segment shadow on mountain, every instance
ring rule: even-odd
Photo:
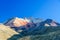
[[[50,27],[38,26],[40,27],[35,27],[34,29],[34,27],[27,30],[23,31],[18,34],[13,35],[12,37],[7,40],[60,40],[60,27]]]

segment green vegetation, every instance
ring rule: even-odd
[[[28,31],[24,31],[17,35],[14,35],[10,38],[7,40],[60,40],[60,27],[44,27],[45,30],[40,31],[42,30],[40,29],[41,27],[37,29],[29,32]]]

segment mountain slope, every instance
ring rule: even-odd
[[[15,34],[19,34],[16,32],[12,29],[7,26],[6,26],[2,24],[0,24],[0,40],[6,40]]]
[[[16,27],[25,26],[29,21],[29,20],[25,18],[26,19],[15,17],[10,19],[5,23],[4,24],[11,27]]]
[[[55,20],[49,19],[47,19],[43,21],[42,19],[38,18],[21,18],[15,17],[10,19],[5,23],[4,24],[11,27],[21,27],[22,26],[26,27],[30,26],[28,27],[37,26],[60,26],[60,24],[59,23],[54,21]]]
[[[29,31],[24,31],[21,33],[17,35],[14,35],[10,38],[8,40],[60,40],[60,27],[45,27],[43,28],[43,26],[42,27],[43,29],[41,30],[40,28],[38,28],[35,30],[29,32]],[[44,29],[44,30],[43,30]]]
[[[38,18],[38,19],[32,18],[32,19],[25,18],[25,19],[24,18],[18,18],[18,17],[16,17],[9,20],[5,23],[6,26],[10,26],[10,28],[12,28],[15,29],[17,32],[19,31],[22,30],[22,32],[19,32],[19,34],[18,35],[15,34],[15,35],[11,36],[11,38],[8,38],[8,40],[50,40],[51,37],[51,40],[55,40],[55,38],[57,38],[58,35],[60,35],[60,32],[59,31],[60,31],[60,24],[51,19],[44,20],[44,21]],[[8,35],[10,35],[10,31],[8,32]],[[60,36],[58,38],[57,40],[59,40],[60,38],[59,38]],[[54,38],[54,36],[56,37]],[[13,32],[11,34],[13,33]],[[2,28],[2,27],[1,28]],[[5,29],[4,29],[5,30]],[[9,30],[9,29],[8,30]],[[3,30],[2,30],[3,31]],[[5,31],[4,32],[5,32]],[[6,33],[7,33],[7,32]],[[5,33],[4,33],[5,34]]]
[[[60,24],[51,19],[47,19],[39,24],[41,25],[39,26],[56,26],[54,27],[59,26],[60,26]]]
[[[37,28],[39,26],[44,26],[49,27],[50,26],[55,27],[60,26],[60,24],[59,23],[54,21],[55,20],[49,19],[43,20],[39,18],[21,18],[15,17],[10,19],[5,23],[4,24],[4,25],[9,26],[11,27],[9,28],[11,28],[18,32],[21,30],[23,31],[26,30],[30,29],[34,27],[35,30],[35,26]]]

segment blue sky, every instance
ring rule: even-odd
[[[60,22],[60,0],[0,0],[0,22],[3,22],[12,17],[17,17],[15,16],[20,17],[36,17],[40,18],[45,19],[49,18],[54,20],[58,22]]]

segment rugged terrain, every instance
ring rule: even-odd
[[[51,19],[41,20],[43,19],[37,18],[23,18],[13,17],[15,18],[10,18],[5,22],[2,24],[0,24],[0,40],[60,40],[60,23],[57,22]]]
[[[42,30],[38,29],[33,31],[28,32],[28,31],[21,32],[20,34],[16,35],[14,35],[10,38],[7,40],[60,40],[60,27],[45,27],[44,29],[46,30]]]

